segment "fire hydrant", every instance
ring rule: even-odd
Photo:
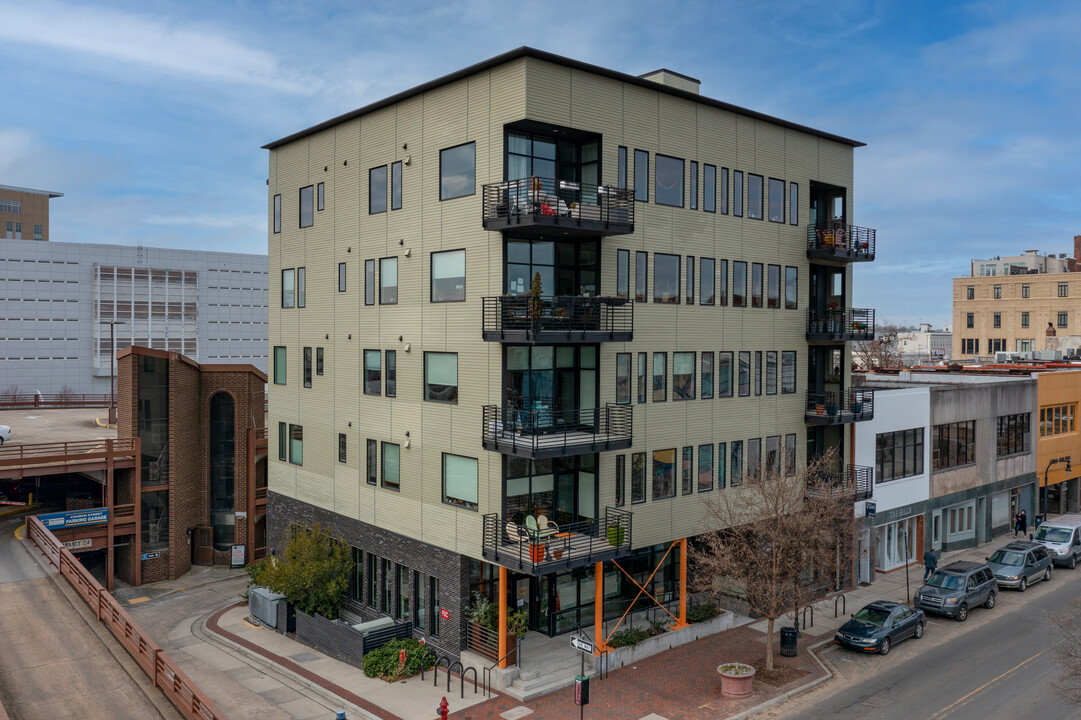
[[[446,697],[444,696],[441,701],[436,711],[437,716],[442,720],[447,720],[449,711],[449,706]]]

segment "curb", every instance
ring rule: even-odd
[[[108,423],[107,417],[103,423],[101,418],[95,418],[94,421],[95,425],[101,428],[112,429],[117,429],[117,425]]]
[[[36,513],[42,506],[38,504],[23,506],[17,507],[7,510],[0,511],[0,519],[11,517],[26,513]]]
[[[810,646],[805,646],[804,650],[826,674],[805,684],[770,699],[756,706],[743,711],[735,715],[730,716],[725,720],[742,720],[807,692],[833,679],[834,675],[817,656],[815,650],[833,642],[832,639],[827,639]]]

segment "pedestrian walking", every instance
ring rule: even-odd
[[[1023,537],[1027,535],[1027,528],[1028,524],[1027,517],[1027,513],[1025,509],[1021,509],[1019,513],[1020,523],[1020,531]]]
[[[927,549],[923,555],[923,559],[925,570],[923,580],[926,582],[929,577],[934,573],[937,567],[938,555],[933,547]]]

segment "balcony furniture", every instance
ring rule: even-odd
[[[821,261],[840,263],[873,261],[875,254],[875,230],[846,224],[838,220],[825,224],[808,226],[807,247],[807,255],[809,259]]]
[[[549,178],[533,177],[488,184],[483,187],[482,215],[484,228],[488,230],[514,229],[518,233],[530,236],[549,234],[557,227],[566,238],[633,233],[633,199],[629,190]]]
[[[509,531],[510,526],[521,527],[514,523],[501,521],[499,514],[487,514],[483,516],[482,552],[486,560],[533,575],[538,575],[584,567],[630,554],[632,546],[632,513],[617,508],[606,507],[600,517],[563,525],[558,532],[549,528],[546,537],[533,536],[523,541],[514,539]],[[508,528],[506,535],[499,528]],[[533,534],[526,528],[527,535]]]
[[[808,392],[805,410],[805,423],[812,425],[825,425],[844,424],[874,419],[874,390],[860,387],[844,392]]]

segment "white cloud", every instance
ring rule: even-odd
[[[237,228],[254,228],[258,230],[265,229],[266,216],[256,214],[242,215],[207,215],[177,215],[173,216],[161,215],[151,215],[144,218],[143,222],[149,225],[176,226],[199,226],[218,229]]]

